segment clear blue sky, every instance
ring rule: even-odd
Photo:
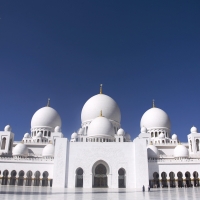
[[[21,140],[25,132],[30,132],[30,123],[32,116],[36,110],[46,105],[47,99],[51,97],[51,106],[57,110],[62,119],[62,129],[65,136],[69,138],[72,132],[77,130],[81,123],[81,110],[86,100],[99,92],[99,84],[104,83],[103,91],[117,102],[121,110],[122,118],[121,124],[125,131],[131,134],[132,139],[140,133],[140,120],[144,112],[152,106],[152,99],[156,99],[156,106],[166,111],[170,117],[172,125],[172,133],[177,133],[180,140],[185,141],[192,125],[200,129],[200,4],[200,0],[192,1],[148,1],[109,1],[105,0],[97,1],[92,0],[76,1],[72,0],[66,1],[46,1],[42,0],[28,1],[23,0],[17,1],[1,0],[0,6],[0,130],[3,130],[5,125],[10,124],[15,134],[15,140]]]

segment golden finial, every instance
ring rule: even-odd
[[[153,98],[153,108],[157,107],[155,105],[155,100]]]
[[[103,84],[100,84],[100,94],[103,94],[102,89]]]
[[[50,107],[50,98],[48,98],[47,107]]]
[[[100,117],[103,117],[102,113],[102,109],[100,112]]]

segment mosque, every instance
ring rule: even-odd
[[[35,112],[32,118],[31,123],[30,133],[25,133],[21,141],[15,141],[13,132],[10,125],[5,126],[4,131],[0,131],[0,185],[7,185],[41,187],[73,188],[77,187],[88,188],[134,188],[151,187],[195,187],[199,186],[200,161],[200,150],[199,146],[200,136],[196,127],[192,127],[188,136],[188,143],[181,143],[176,134],[171,135],[171,125],[169,116],[161,109],[156,107],[153,101],[153,107],[146,111],[141,118],[140,125],[141,130],[137,137],[133,140],[120,124],[121,118],[120,109],[115,101],[107,95],[103,94],[101,85],[99,94],[93,96],[84,104],[81,114],[81,126],[77,132],[73,132],[70,139],[64,137],[61,128],[62,124],[61,119],[57,111],[51,107],[49,100],[46,107],[41,108]]]

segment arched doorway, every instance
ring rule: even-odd
[[[15,185],[16,179],[16,174],[17,174],[15,170],[14,170],[11,172],[10,185]]]
[[[18,186],[23,186],[24,180],[24,171],[22,169],[19,173],[18,184]]]
[[[34,186],[40,186],[40,172],[38,171],[36,171],[34,175],[35,175],[34,184]]]
[[[100,187],[102,188],[107,187],[107,171],[106,167],[102,164],[98,164],[95,169],[94,180],[94,186],[92,187]]]
[[[170,187],[175,187],[175,176],[174,172],[170,172],[169,174],[170,180]]]
[[[190,174],[188,171],[185,173],[186,181],[186,183],[187,187],[191,187],[191,183]]]
[[[166,172],[162,172],[161,174],[162,180],[162,185],[163,189],[164,187],[168,187],[167,182],[167,176]]]
[[[125,170],[122,168],[121,167],[118,171],[118,187],[121,188],[125,188]]]
[[[83,187],[83,169],[82,168],[78,168],[76,171],[76,187]]]
[[[153,175],[154,179],[153,180],[153,187],[157,188],[160,187],[159,182],[159,174],[156,172],[154,172]]]
[[[49,175],[47,171],[43,172],[42,185],[43,186],[48,186],[48,177]]]
[[[26,181],[26,186],[31,186],[32,184],[32,171],[29,170],[26,175],[27,176]]]
[[[177,174],[178,180],[178,187],[183,187],[183,177],[182,179],[183,175],[182,172],[178,172]]]
[[[194,171],[196,172],[193,172],[194,182],[194,187],[198,187],[199,185],[199,183],[198,172]]]
[[[8,179],[8,174],[9,174],[8,170],[4,170],[3,175],[2,181],[2,185],[7,185]]]

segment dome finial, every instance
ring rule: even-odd
[[[153,98],[153,108],[157,107],[155,105],[155,100]]]
[[[100,84],[100,94],[103,94],[102,89],[103,84]]]
[[[103,117],[102,113],[102,109],[100,112],[100,117]]]
[[[48,98],[47,107],[50,107],[50,98]]]

